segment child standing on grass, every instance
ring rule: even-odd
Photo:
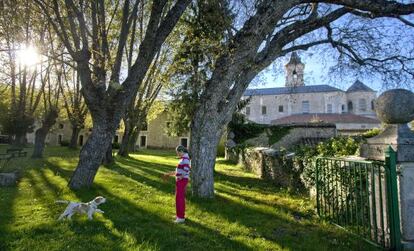
[[[176,199],[176,216],[175,223],[185,223],[185,197],[186,187],[188,183],[189,179],[190,172],[191,166],[190,159],[188,154],[188,150],[184,146],[180,145],[176,147],[176,151],[177,155],[180,159],[175,171],[171,172],[165,174],[165,176],[176,176],[176,193],[175,191]]]

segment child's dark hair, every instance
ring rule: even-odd
[[[181,145],[178,145],[176,148],[176,150],[177,152],[188,153],[188,152],[187,148]]]

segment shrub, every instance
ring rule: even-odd
[[[120,144],[116,142],[115,142],[113,143],[112,144],[112,149],[119,149],[120,148]]]
[[[274,126],[270,126],[268,131],[271,132],[268,134],[269,140],[269,144],[270,146],[274,144],[280,140],[283,137],[289,133],[290,129],[289,127]]]
[[[244,124],[230,125],[229,126],[231,130],[234,134],[235,135],[234,140],[237,144],[241,144],[245,142],[246,140],[257,137],[259,134],[263,133],[268,126],[266,125],[259,124],[253,123],[248,123]]]
[[[381,131],[381,129],[377,128],[373,128],[375,129],[372,129],[362,134],[363,137],[366,138],[370,138],[378,135]]]
[[[225,137],[222,137],[218,145],[217,150],[217,156],[220,157],[224,157],[225,155]]]
[[[314,187],[315,181],[315,157],[335,157],[355,155],[358,154],[359,148],[361,142],[351,137],[345,137],[341,136],[339,137],[332,138],[324,142],[319,143],[316,147],[304,146],[300,146],[295,149],[295,164],[302,174],[301,178],[304,184],[308,188]]]
[[[61,146],[68,147],[70,144],[70,142],[65,140],[62,140],[60,143]]]

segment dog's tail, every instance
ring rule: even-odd
[[[69,204],[70,202],[71,201],[62,200],[58,200],[54,202],[56,203],[60,203]]]

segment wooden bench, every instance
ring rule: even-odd
[[[28,156],[27,155],[27,152],[23,151],[23,148],[10,148],[6,150],[6,153],[0,153],[0,169],[4,168],[9,162],[13,159],[24,157]]]

